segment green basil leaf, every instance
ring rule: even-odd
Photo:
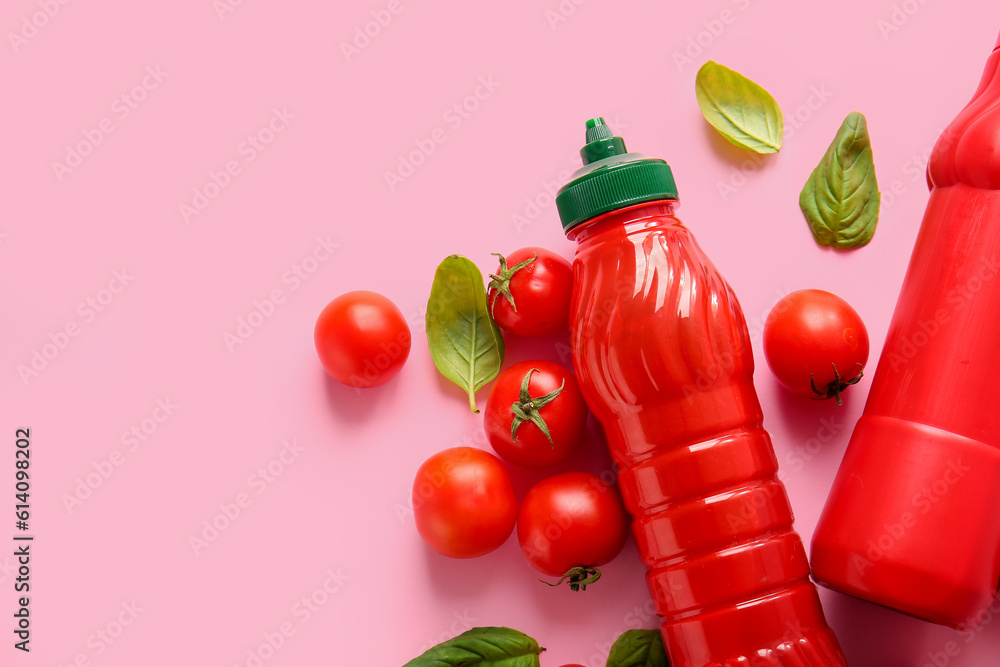
[[[839,248],[854,248],[866,245],[874,234],[880,210],[880,196],[873,161],[873,157],[865,115],[852,111],[843,122],[836,136],[817,167],[813,171],[800,193],[799,203],[817,244]]]
[[[518,631],[504,627],[477,627],[463,633],[430,649],[420,656],[407,663],[402,667],[539,667],[540,663],[538,655],[546,649],[539,646],[536,640]]]
[[[610,667],[668,667],[668,661],[660,630],[628,630],[615,641],[611,649],[606,665]]]
[[[728,140],[735,145],[761,153],[775,153],[781,148],[784,125],[783,114],[777,102],[764,88],[737,72],[709,59],[699,70],[696,76],[696,93],[699,106],[706,120]]]
[[[472,261],[459,255],[453,255],[446,258],[437,268],[429,299],[426,317],[426,332],[431,355],[438,370],[448,379],[467,391],[472,411],[478,413],[475,403],[475,392],[495,378],[499,372],[504,356],[504,342],[501,332],[489,314],[485,289],[482,274]]]

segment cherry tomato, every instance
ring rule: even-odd
[[[628,517],[617,490],[593,474],[585,472],[568,472],[546,478],[531,488],[523,499],[517,521],[517,535],[522,552],[530,564],[541,573],[568,579],[572,590],[581,590],[601,577],[597,566],[603,565],[615,558],[624,546],[628,532]]]
[[[788,294],[777,303],[768,315],[764,325],[763,336],[764,353],[769,366],[781,385],[793,392],[815,398],[836,398],[838,406],[842,403],[840,395],[846,388],[860,380],[869,355],[869,340],[867,331],[858,313],[845,301],[832,293],[815,289],[805,289]]]
[[[340,295],[328,304],[319,315],[314,330],[314,342],[322,365],[332,377],[349,386],[363,388],[381,385],[396,376],[407,359],[411,345],[410,329],[398,307],[386,297],[372,291],[354,291]]]
[[[583,438],[588,411],[576,379],[568,369],[556,363],[544,360],[519,362],[499,374],[488,396],[484,420],[486,435],[497,454],[507,461],[523,467],[534,468],[552,465],[566,460]]]
[[[420,535],[429,546],[439,553],[452,558],[470,558],[485,555],[502,545],[512,533],[517,515],[517,500],[509,473],[500,460],[491,453],[472,447],[455,447],[440,452],[427,459],[417,471],[412,493],[412,501],[416,526]]]
[[[517,250],[506,257],[495,253],[501,260],[496,274],[489,274],[492,279],[489,285],[489,305],[495,321],[504,330],[523,336],[543,336],[556,333],[567,328],[573,281],[572,264],[563,257],[543,248],[529,247]]]

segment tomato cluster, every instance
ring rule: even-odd
[[[596,567],[611,561],[621,551],[628,533],[628,517],[616,488],[590,473],[574,472],[551,476],[534,485],[519,507],[510,475],[498,456],[474,447],[452,447],[430,457],[417,470],[412,495],[416,528],[429,547],[451,558],[474,558],[495,550],[509,538],[516,525],[519,543],[528,562],[542,573],[567,579],[574,590],[581,590],[601,576]],[[515,364],[499,373],[489,394],[484,419],[484,431],[495,452],[508,463],[526,468],[544,468],[568,461],[584,438],[588,411],[580,388],[572,372],[560,364],[541,359]],[[398,374],[410,352],[410,330],[395,303],[375,292],[357,291],[340,295],[324,308],[315,324],[314,341],[323,368],[338,381],[357,388],[380,386]],[[519,336],[548,336],[567,330],[573,279],[571,263],[545,248],[528,247],[499,258],[499,265],[488,286],[489,317],[503,330]]]
[[[573,472],[549,476],[530,489],[518,509],[509,472],[495,455],[472,447],[455,447],[431,456],[418,470],[413,489],[413,510],[418,531],[429,547],[446,556],[469,559],[492,551],[505,543],[516,525],[519,544],[528,562],[543,574],[566,579],[574,590],[581,590],[601,576],[597,567],[610,561],[621,551],[628,534],[628,517],[616,488],[591,473]],[[484,415],[484,432],[497,455],[508,463],[525,468],[541,469],[568,461],[584,438],[588,412],[579,384],[571,371],[560,364],[541,359],[514,364],[499,373],[490,391]],[[566,330],[573,282],[570,262],[543,248],[525,248],[500,258],[500,267],[491,276],[488,299],[491,317],[503,330],[518,336],[546,336]]]

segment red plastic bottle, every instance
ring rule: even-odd
[[[1000,45],[998,41],[973,99],[939,138],[928,165],[930,197],[863,414],[854,431],[812,542],[814,577],[825,585],[948,626],[977,625],[996,593],[1000,579],[1000,417],[995,396],[1000,384],[1000,87]]]
[[[824,618],[801,540],[792,528],[793,518],[784,487],[777,477],[777,464],[752,381],[753,358],[744,317],[733,292],[674,213],[677,194],[668,164],[626,150],[621,138],[613,137],[601,118],[587,122],[587,144],[581,151],[585,165],[560,192],[556,201],[567,235],[577,242],[571,322],[573,361],[586,401],[605,431],[640,553],[648,569],[647,579],[657,610],[672,667],[776,665],[845,665],[842,652]]]

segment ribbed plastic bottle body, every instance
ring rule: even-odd
[[[1000,51],[994,49],[973,99],[938,139],[927,169],[931,194],[873,380],[865,410],[856,427],[813,538],[812,553],[816,579],[829,586],[932,621],[956,627],[977,625],[995,596],[1000,578],[1000,431],[1000,417],[993,398],[1000,375],[1000,119]]]
[[[633,518],[633,533],[648,571],[647,580],[662,621],[661,626],[673,667],[703,667],[707,665],[844,665],[841,651],[823,616],[802,543],[792,526],[793,519],[752,382],[753,358],[744,317],[732,291],[673,212],[673,203],[661,201],[618,210],[595,218],[569,233],[578,243],[571,324],[574,365],[589,406],[603,426],[617,467],[622,495]]]

